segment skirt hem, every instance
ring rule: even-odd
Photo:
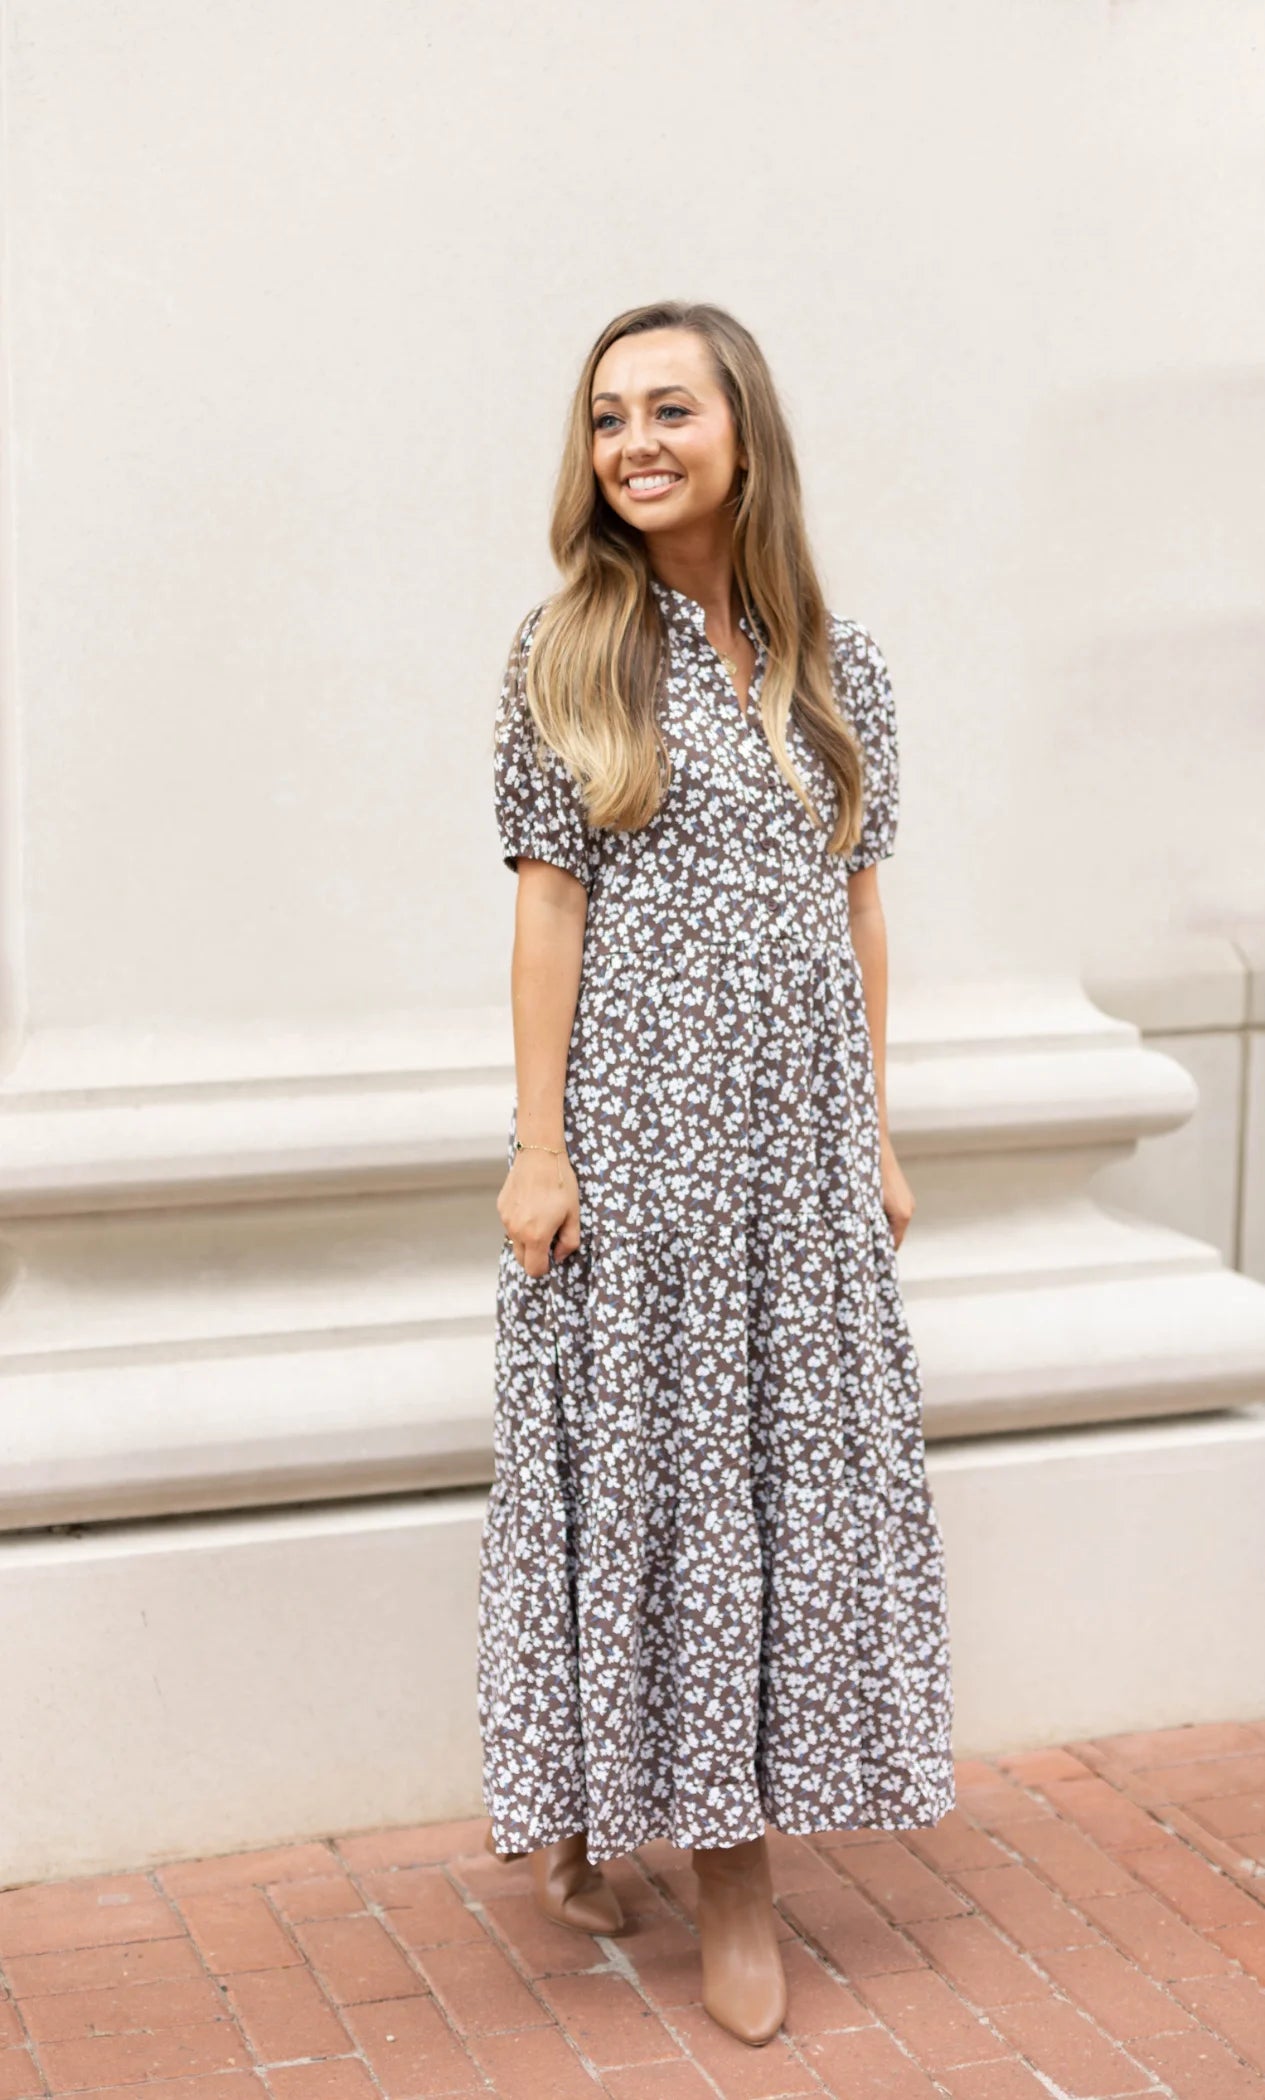
[[[587,1856],[594,1865],[625,1857],[649,1843],[664,1841],[678,1849],[735,1845],[760,1837],[769,1826],[783,1836],[802,1837],[822,1836],[837,1832],[863,1830],[881,1833],[934,1827],[956,1804],[955,1784],[951,1776],[942,1786],[930,1789],[924,1807],[903,1816],[875,1816],[874,1811],[842,1810],[780,1820],[766,1811],[758,1820],[758,1829],[746,1824],[686,1826],[670,1815],[659,1816],[614,1838],[586,1845]],[[546,1826],[544,1832],[525,1839],[519,1834],[501,1844],[493,1826],[493,1841],[497,1853],[525,1853],[573,1836],[581,1827],[572,1815],[557,1829]]]

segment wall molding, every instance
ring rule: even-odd
[[[225,1042],[207,1045],[178,1080],[170,1046],[119,1038],[94,1067],[105,1083],[71,1085],[84,1044],[31,1045],[7,1081],[0,1115],[0,1525],[14,1529],[473,1486],[490,1480],[495,1274],[501,1236],[492,1194],[502,1175],[512,1090],[509,1014],[485,1011],[359,1044],[343,1029],[299,1066],[296,1043],[273,1041],[231,1080]],[[1209,1244],[1101,1204],[1089,1186],[1102,1164],[1190,1115],[1198,1094],[1187,1073],[1070,983],[1002,981],[925,988],[893,1018],[888,1085],[896,1142],[917,1170],[918,1217],[898,1260],[923,1371],[929,1439],[1152,1417],[1235,1406],[1265,1390],[1265,1290],[1227,1269]]]

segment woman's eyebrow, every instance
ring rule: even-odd
[[[697,400],[688,387],[678,383],[648,389],[645,398],[652,401],[667,394],[676,392],[687,394],[691,400]],[[592,401],[593,406],[602,401],[621,402],[623,397],[616,392],[601,392],[594,395]]]

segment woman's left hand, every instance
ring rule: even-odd
[[[900,1246],[915,1209],[915,1199],[887,1134],[882,1133],[880,1155],[882,1201],[896,1247]]]

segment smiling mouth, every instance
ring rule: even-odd
[[[682,474],[664,471],[658,473],[630,476],[625,482],[625,487],[631,495],[640,497],[657,495],[676,485],[684,478]]]

